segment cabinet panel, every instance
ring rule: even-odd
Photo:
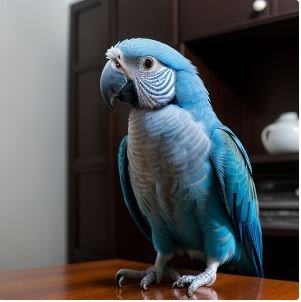
[[[72,5],[71,9],[70,40],[70,65],[68,122],[69,126],[69,175],[68,179],[69,211],[68,221],[69,227],[69,261],[74,262],[94,260],[111,257],[113,253],[113,214],[111,198],[112,189],[108,171],[112,171],[111,164],[108,159],[109,115],[101,96],[99,89],[99,81],[100,71],[105,62],[104,53],[109,46],[110,26],[108,11],[108,0],[85,0]]]
[[[95,252],[99,252],[99,255],[103,254],[107,254],[107,251],[110,247],[108,235],[110,234],[110,216],[108,215],[109,209],[108,210],[107,188],[105,174],[101,172],[96,173],[83,173],[77,176],[77,212],[78,222],[77,226],[78,228],[77,249]]]
[[[280,15],[278,14],[296,13],[299,11],[299,1],[295,0],[277,0],[277,14]]]
[[[86,157],[91,156],[96,157],[101,156],[105,156],[106,148],[105,144],[107,129],[106,127],[107,123],[107,110],[104,105],[104,104],[100,98],[99,85],[99,70],[97,69],[84,72],[78,73],[77,78],[77,122],[76,155],[78,157]]]
[[[95,1],[90,4],[77,12],[76,17],[76,21],[77,25],[76,30],[76,50],[77,48],[76,57],[76,61],[77,63],[94,60],[99,58],[99,57],[103,58],[108,42],[108,38],[107,31],[108,33],[107,1]]]
[[[117,8],[118,32],[118,39],[122,40],[126,38],[144,37],[158,40],[169,44],[173,44],[173,33],[174,19],[173,0],[155,0],[151,1],[147,0],[119,0]]]
[[[266,18],[268,16],[269,6],[263,11],[256,14],[253,9],[253,0],[230,0],[226,1],[212,0],[208,1],[190,0],[179,0],[180,30],[180,41],[186,41],[191,40],[208,34],[214,32],[224,31],[225,28],[251,22],[255,20]]]

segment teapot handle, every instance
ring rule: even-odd
[[[274,124],[273,124],[266,126],[263,130],[261,134],[261,137],[262,141],[265,146],[268,145],[268,138],[270,133],[274,128]]]

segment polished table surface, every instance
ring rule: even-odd
[[[171,289],[172,282],[167,280],[160,284],[152,284],[147,291],[140,291],[139,282],[132,280],[124,281],[124,286],[120,288],[115,285],[114,276],[117,270],[121,268],[127,268],[144,269],[148,267],[148,264],[115,259],[117,260],[111,260],[74,264],[64,266],[7,272],[0,272],[0,299],[111,299],[189,299],[186,295],[186,289]],[[298,283],[294,282],[275,280],[233,275],[218,273],[217,279],[212,287],[205,287],[199,288],[192,298],[198,299],[297,299],[299,295]]]

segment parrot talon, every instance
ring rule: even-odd
[[[179,277],[175,283],[176,283],[177,287],[183,288],[181,287],[183,287],[187,284],[191,283],[194,279],[197,276],[191,275],[184,275],[180,277]]]
[[[143,288],[141,289],[147,290],[148,286],[154,281],[156,280],[156,272],[154,267],[149,268],[146,272],[146,274],[143,278],[140,283],[140,286]]]
[[[115,281],[118,285],[119,287],[123,286],[121,285],[122,281],[123,280],[121,280],[123,276],[122,275],[120,272],[121,271],[118,271],[115,276]]]
[[[146,291],[147,290],[148,290],[147,284],[145,283],[141,284],[140,285],[142,290]]]
[[[122,282],[123,282],[125,278],[135,279],[139,279],[145,275],[145,272],[143,271],[128,269],[121,269],[116,273],[115,278],[115,280],[119,287],[122,287]]]
[[[124,276],[120,276],[118,282],[119,287],[122,287],[122,283],[124,279]]]
[[[149,285],[155,281],[158,285],[162,280],[164,276],[166,276],[170,278],[174,281],[178,280],[180,276],[180,275],[174,268],[170,267],[166,267],[162,268],[158,266],[155,265],[148,268],[147,270],[143,271],[134,270],[128,269],[122,269],[117,272],[115,276],[115,278],[116,282],[119,287],[122,287],[122,284],[125,278],[136,279],[141,279],[140,286],[142,290],[147,290]]]
[[[183,285],[185,284],[179,283],[176,281],[175,281],[172,286],[172,290],[173,289],[176,287],[182,288],[185,286]]]
[[[188,288],[187,293],[190,299],[194,293],[199,287],[204,286],[209,286],[213,284],[216,279],[216,272],[210,269],[206,269],[203,273],[200,274],[195,276],[193,275],[185,275],[181,277],[174,283],[172,289],[175,285],[176,286],[181,288],[188,284]]]

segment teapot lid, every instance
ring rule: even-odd
[[[280,121],[287,121],[298,120],[298,116],[297,112],[286,112],[284,113],[283,113],[279,116],[277,120]]]

